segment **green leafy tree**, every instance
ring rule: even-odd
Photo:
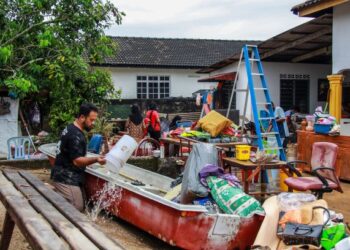
[[[36,96],[39,101],[45,104],[49,111],[50,126],[54,132],[58,132],[67,122],[71,121],[81,102],[88,101],[101,105],[109,100],[105,97],[114,98],[119,98],[120,92],[114,89],[109,73],[103,70],[90,67],[88,62],[97,63],[107,56],[111,55],[116,52],[117,46],[103,32],[114,23],[120,24],[124,13],[119,11],[109,0],[1,0],[0,6],[0,86],[5,85],[9,90],[20,98],[27,98]],[[44,98],[35,94],[44,90],[50,94]]]

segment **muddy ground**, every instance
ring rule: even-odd
[[[176,249],[143,231],[126,222],[123,221],[115,217],[109,217],[106,215],[100,215],[96,222],[106,234],[115,239],[126,249]],[[343,213],[346,222],[350,222],[350,199],[348,196],[350,192],[350,183],[342,183],[344,194],[336,192],[329,194],[325,194],[325,200],[327,200],[330,209]],[[13,234],[9,250],[30,250],[31,248],[16,226]],[[43,182],[49,182],[49,170],[45,169],[31,170],[31,172],[40,178]],[[2,229],[3,222],[5,214],[5,207],[0,203],[0,228]],[[0,170],[6,167],[4,166],[0,166]]]

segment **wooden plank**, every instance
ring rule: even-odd
[[[271,50],[261,54],[261,59],[264,59],[279,53],[291,48],[295,47],[306,42],[313,40],[321,36],[332,32],[332,27],[330,26],[326,28],[324,28],[318,31],[302,37],[303,38],[298,39],[293,42],[288,43],[280,47]]]
[[[7,211],[6,213],[3,226],[1,239],[0,246],[0,250],[7,250],[9,246],[12,236],[15,224],[10,215]]]
[[[5,206],[12,219],[25,237],[33,249],[40,249],[55,250],[70,249],[55,233],[52,229],[50,225],[43,219],[41,215],[36,212],[30,205],[28,201],[23,196],[4,176],[1,172],[0,175],[0,199]]]
[[[295,63],[298,62],[304,61],[304,60],[312,58],[316,56],[323,55],[323,54],[328,55],[332,52],[332,47],[330,46],[326,46],[328,47],[321,48],[313,51],[296,57],[291,60],[291,62]]]
[[[82,249],[80,250],[89,249],[99,249],[88,238],[65,217],[41,195],[24,179],[17,172],[11,171],[4,171],[5,175],[26,198],[28,198],[30,204],[50,223],[54,230],[56,230],[61,237],[65,239],[70,246],[74,249]]]
[[[326,9],[331,8],[338,5],[350,1],[348,0],[329,0],[327,1],[322,1],[316,4],[309,6],[307,6],[299,10],[298,11],[300,17],[311,16],[313,14]]]
[[[238,166],[249,167],[255,167],[259,165],[264,166],[277,166],[275,167],[286,165],[286,163],[285,161],[281,161],[265,163],[260,164],[251,162],[250,160],[245,161],[239,160],[238,160],[234,157],[226,157],[222,159],[228,164],[233,164]]]
[[[67,218],[77,227],[93,242],[101,249],[107,249],[105,250],[113,249],[118,250],[123,249],[117,242],[110,238],[105,235],[97,226],[92,224],[90,220],[84,215],[79,212],[74,206],[69,203],[67,203],[65,199],[57,193],[52,190],[48,189],[40,180],[28,172],[26,171],[19,171],[20,175],[22,176],[43,196],[59,211]]]

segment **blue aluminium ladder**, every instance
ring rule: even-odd
[[[242,49],[237,71],[236,77],[233,88],[228,110],[231,108],[232,100],[234,92],[242,91],[246,92],[246,96],[243,119],[242,124],[242,129],[244,125],[244,119],[246,112],[248,95],[250,94],[251,98],[251,102],[257,137],[259,150],[279,150],[280,158],[281,160],[285,161],[286,157],[283,148],[280,135],[274,113],[272,106],[272,101],[270,95],[269,90],[263,69],[262,64],[258,50],[258,47],[255,45],[244,45]],[[243,56],[248,80],[248,84],[247,89],[236,89],[238,72],[240,71],[240,67]],[[263,141],[263,137],[275,137],[277,142],[278,146],[277,148],[270,148],[264,147]],[[260,126],[260,120],[267,120],[271,121],[272,127],[272,131],[268,132],[262,132]],[[268,117],[259,117],[259,113],[258,106],[263,106],[261,105],[267,106],[269,115]],[[265,99],[265,102],[257,102],[256,97],[256,91],[263,91]],[[253,66],[256,64],[258,72],[253,72]],[[260,85],[257,83],[259,80],[257,80],[258,76],[260,80]]]

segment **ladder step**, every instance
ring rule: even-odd
[[[246,45],[246,47],[253,47],[257,48],[257,45]]]
[[[266,88],[254,88],[254,90],[264,90],[264,91],[268,89]]]
[[[253,76],[261,76],[265,74],[259,73],[252,73]]]
[[[276,118],[274,117],[263,117],[259,118],[259,120],[272,120]]]
[[[284,148],[282,147],[269,147],[271,148],[266,147],[266,148],[263,149],[266,150],[279,150]]]
[[[261,61],[259,59],[251,58],[248,60],[253,61]]]
[[[277,135],[280,133],[276,132],[264,132],[266,133],[261,133],[261,135]]]
[[[260,105],[269,105],[272,103],[266,102],[258,102],[255,104]]]
[[[237,89],[234,91],[239,92],[247,92],[249,90],[245,89]]]

